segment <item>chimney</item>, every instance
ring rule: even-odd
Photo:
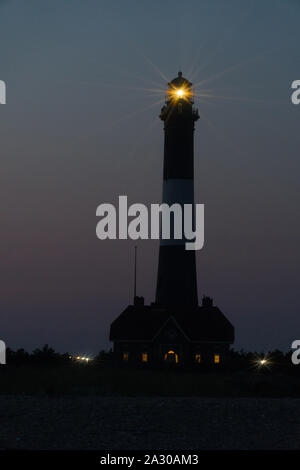
[[[134,306],[144,306],[144,297],[140,296],[135,296],[134,299]]]
[[[207,296],[203,296],[202,301],[202,306],[205,307],[213,307],[213,299]]]

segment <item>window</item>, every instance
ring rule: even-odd
[[[166,353],[165,352],[164,360],[167,362],[173,362],[178,363],[178,354],[172,350],[171,350]]]
[[[148,362],[148,353],[142,353],[142,362]]]
[[[127,352],[123,352],[123,361],[128,361],[129,357],[129,353]]]
[[[196,363],[200,363],[201,361],[201,355],[199,354],[195,354],[195,361]]]
[[[216,354],[214,356],[214,363],[220,363],[220,355]]]

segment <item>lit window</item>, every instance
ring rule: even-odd
[[[129,353],[127,352],[123,352],[123,359],[124,361],[128,361],[129,357]]]
[[[217,354],[215,354],[214,357],[214,363],[220,363],[220,356]]]
[[[176,353],[172,350],[171,350],[166,353],[165,354],[164,358],[166,362],[173,362],[178,363],[178,354]]]
[[[201,355],[199,354],[195,354],[195,361],[196,363],[200,363],[201,361]]]
[[[148,353],[142,353],[142,362],[147,362],[148,360]]]

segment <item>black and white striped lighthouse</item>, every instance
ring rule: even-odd
[[[199,118],[198,111],[193,108],[193,99],[192,84],[179,73],[177,77],[168,84],[166,102],[159,117],[164,121],[164,159],[163,182],[163,203],[158,211],[164,216],[167,210],[171,223],[167,230],[163,229],[166,218],[162,217],[160,240],[158,272],[155,302],[145,306],[143,297],[135,297],[133,305],[129,305],[112,323],[110,331],[110,340],[114,342],[114,358],[126,364],[155,364],[194,365],[199,368],[203,364],[218,367],[228,359],[229,348],[234,340],[234,328],[218,307],[213,304],[213,299],[204,295],[202,305],[198,304],[195,250],[187,249],[187,241],[182,235],[179,224],[183,221],[175,213],[184,214],[188,206],[190,215],[195,208],[196,221],[198,207],[194,203],[194,124]],[[189,231],[184,231],[184,236],[190,240],[193,236],[193,231],[198,231],[196,227]]]
[[[177,77],[169,83],[166,95],[166,103],[161,111],[160,117],[164,122],[164,156],[163,179],[163,202],[170,206],[177,203],[181,205],[183,210],[184,204],[194,204],[194,122],[199,119],[198,111],[193,106],[193,97],[192,84],[179,73]],[[176,239],[172,237],[168,239],[160,239],[158,271],[156,293],[156,303],[164,307],[175,306],[197,306],[198,302],[195,251],[185,250],[185,239]]]

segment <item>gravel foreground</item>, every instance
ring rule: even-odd
[[[87,397],[68,397],[0,396],[0,449],[52,449],[145,450],[264,449],[300,449],[300,399],[200,398],[145,397],[129,398],[91,396]]]

